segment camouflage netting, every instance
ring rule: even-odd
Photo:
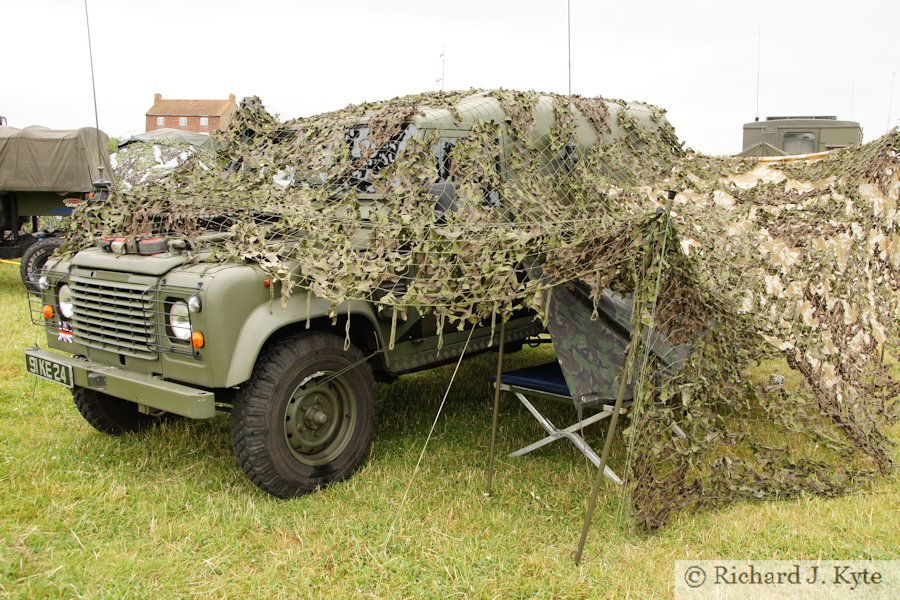
[[[173,140],[162,143],[144,142],[133,142],[116,150],[109,158],[115,174],[116,184],[119,190],[126,191],[136,186],[153,184],[160,179],[166,176],[194,154],[197,148],[187,143]]]
[[[900,281],[900,156],[900,135],[896,131],[872,143],[810,159],[780,161],[707,157],[684,150],[658,108],[619,101],[504,91],[420,95],[284,122],[268,114],[256,98],[245,99],[215,154],[196,154],[160,182],[114,195],[107,204],[83,206],[75,216],[69,250],[92,245],[102,236],[165,233],[194,239],[196,260],[234,259],[259,265],[276,279],[285,298],[302,286],[337,305],[347,300],[375,300],[401,318],[410,310],[436,313],[440,323],[494,322],[525,306],[541,316],[553,285],[586,284],[595,307],[604,288],[633,296],[632,337],[626,366],[634,376],[636,395],[629,428],[626,476],[634,520],[648,529],[660,526],[674,509],[738,498],[784,497],[806,492],[836,495],[892,468],[892,446],[884,431],[896,421],[898,385],[885,366],[896,354]],[[694,352],[683,370],[666,376],[644,346],[647,328],[665,332],[674,343],[693,343]],[[750,382],[749,373],[776,363],[780,355],[790,371],[787,385],[764,390]],[[672,435],[673,420],[687,433],[686,440]],[[543,278],[524,275],[534,265],[542,266]],[[667,213],[666,189],[678,191]],[[226,236],[198,237],[216,227]]]

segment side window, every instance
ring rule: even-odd
[[[560,167],[564,173],[569,174],[573,171],[580,158],[576,144],[570,141],[561,152],[559,157]]]
[[[496,208],[500,205],[500,194],[498,190],[494,189],[488,184],[483,190],[483,196],[482,205],[489,206]],[[501,157],[496,155],[493,162],[494,171],[497,175],[499,179],[503,177],[502,170]]]
[[[350,154],[355,159],[364,159],[365,161],[361,168],[354,171],[350,179],[352,185],[362,192],[373,192],[373,187],[370,181],[371,176],[376,174],[393,163],[397,156],[406,147],[408,140],[416,133],[416,127],[412,124],[407,124],[377,149],[368,138],[370,130],[368,126],[363,125],[349,130],[345,135],[345,141],[350,147]]]
[[[453,171],[452,166],[452,152],[458,141],[458,138],[452,137],[440,137],[436,145],[434,152],[437,171],[438,175],[437,182],[445,182],[450,180]]]
[[[481,202],[483,206],[497,207],[501,205],[501,197],[497,184],[502,177],[502,157],[498,149],[493,161],[492,168],[493,173],[484,172],[483,167],[470,162],[471,158],[464,155],[453,156],[462,139],[464,145],[469,131],[459,130],[459,135],[446,135],[439,137],[432,147],[433,158],[437,176],[431,187],[432,193],[438,196],[436,212],[439,222],[443,222],[443,215],[449,211],[455,211],[457,206],[456,187],[462,181],[470,181],[481,189]]]
[[[788,154],[805,154],[815,152],[817,147],[816,142],[816,135],[811,132],[786,132],[783,138],[783,151]]]
[[[580,158],[576,144],[570,141],[549,160],[546,169],[548,174],[558,177],[559,176],[571,174]]]

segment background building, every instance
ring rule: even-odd
[[[232,114],[236,111],[237,107],[234,94],[230,94],[227,100],[184,99],[163,99],[161,94],[154,94],[154,104],[146,113],[146,132],[164,128],[172,128],[201,133],[209,133],[227,124]]]

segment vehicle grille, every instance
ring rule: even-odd
[[[75,277],[70,277],[70,282],[73,291],[75,308],[72,320],[73,337],[83,344],[114,352],[148,358],[153,357],[158,349],[157,336],[157,326],[156,287]]]

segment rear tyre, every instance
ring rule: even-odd
[[[20,264],[20,276],[26,288],[30,291],[35,292],[39,292],[38,280],[48,260],[55,250],[63,245],[63,240],[58,237],[47,237],[36,242],[29,246],[25,251],[22,256]]]
[[[277,497],[288,498],[311,492],[348,477],[363,464],[370,448],[375,430],[377,399],[372,369],[355,345],[343,351],[343,338],[327,333],[317,332],[285,338],[270,345],[260,355],[250,381],[236,394],[231,417],[232,444],[236,460],[247,476],[257,487]]]
[[[76,388],[73,392],[73,399],[78,410],[86,421],[93,427],[103,433],[116,436],[131,432],[141,431],[161,422],[163,418],[149,415],[139,412],[137,404],[86,388]]]

